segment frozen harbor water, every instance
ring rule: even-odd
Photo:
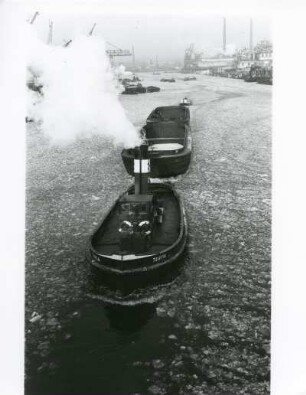
[[[196,81],[183,81],[184,74],[167,74],[177,79],[175,83],[159,82],[163,76],[143,74],[143,84],[161,86],[161,92],[135,95],[122,95],[120,99],[132,123],[140,128],[149,114],[157,106],[178,104],[185,95],[192,100],[191,117],[193,156],[189,172],[173,181],[184,202],[188,217],[189,231],[188,246],[180,274],[169,284],[158,285],[140,295],[144,303],[130,306],[114,306],[90,295],[85,255],[88,238],[116,198],[133,181],[125,172],[119,149],[101,137],[79,140],[65,147],[49,146],[38,125],[28,123],[27,176],[26,291],[26,394],[179,394],[269,394],[270,286],[271,196],[271,87],[242,81],[198,75]]]

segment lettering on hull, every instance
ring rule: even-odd
[[[154,257],[153,258],[153,263],[156,263],[161,262],[165,260],[166,260],[167,256],[166,252],[165,254],[162,254],[158,256]]]

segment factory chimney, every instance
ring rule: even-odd
[[[132,54],[133,68],[135,72],[135,57],[134,46],[132,46]]]
[[[223,18],[223,51],[225,54],[226,50],[226,18]]]
[[[251,52],[253,49],[253,22],[251,17],[250,22],[250,37],[249,48]]]

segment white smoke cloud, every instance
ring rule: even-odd
[[[105,44],[103,40],[94,36],[82,36],[75,38],[68,47],[49,46],[39,41],[30,29],[29,36],[29,55],[28,59],[29,77],[27,81],[35,79],[35,85],[42,85],[42,95],[29,90],[29,103],[28,110],[29,116],[42,123],[43,130],[50,138],[53,143],[70,143],[77,137],[84,137],[98,134],[111,137],[116,144],[121,144],[127,147],[132,147],[140,143],[137,131],[127,117],[118,99],[119,92],[111,67],[110,63],[105,51]]]
[[[210,47],[206,47],[204,53],[206,57],[213,57],[221,55],[231,56],[235,54],[236,50],[236,45],[234,44],[228,44],[226,45],[226,49],[224,52],[223,48]]]
[[[236,44],[230,44],[226,45],[226,55],[234,55],[236,51],[237,47],[236,48]]]
[[[132,79],[133,77],[133,73],[129,71],[126,71],[126,67],[122,64],[112,69],[116,80],[116,87],[121,94],[125,89],[124,85],[122,84],[122,80],[126,78]]]
[[[133,73],[129,71],[127,71],[125,66],[121,64],[114,69],[114,73],[117,78],[131,78],[133,77]]]

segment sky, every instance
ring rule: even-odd
[[[80,13],[73,11],[56,9],[51,11],[42,10],[34,23],[34,27],[41,40],[47,41],[49,28],[49,21],[53,20],[53,43],[60,45],[74,37],[79,33],[87,34],[90,30],[94,23],[97,23],[93,34],[103,38],[108,42],[123,49],[130,49],[134,48],[136,61],[155,60],[157,56],[159,62],[183,60],[185,49],[193,42],[196,52],[203,52],[209,54],[221,49],[223,44],[223,17],[226,16],[227,34],[227,43],[232,49],[250,45],[249,44],[250,16],[253,21],[253,44],[265,39],[272,40],[271,25],[271,20],[268,15],[253,16],[249,15],[209,15],[204,13],[190,14],[171,14],[167,12],[158,14],[144,13],[133,15],[121,13],[115,13],[92,12]],[[27,15],[31,17],[35,11],[34,7]]]

